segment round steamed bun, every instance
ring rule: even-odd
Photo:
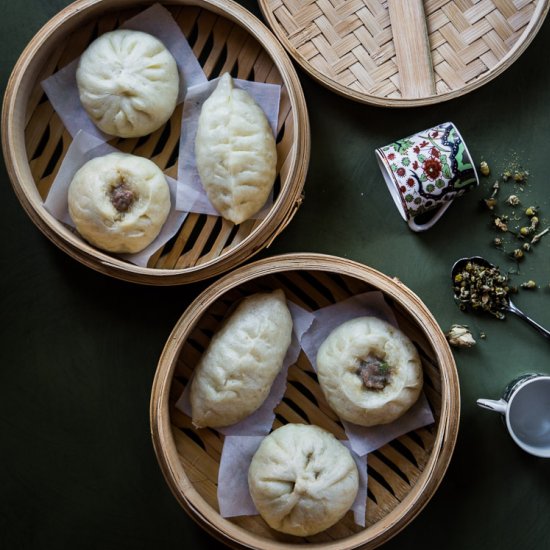
[[[119,29],[102,35],[93,42],[81,56],[76,74],[81,104],[97,127],[108,134],[123,137],[140,137],[155,131],[169,119],[175,108],[179,89],[179,77],[176,61],[159,39],[139,31]]]
[[[249,488],[252,499],[259,513],[272,528],[285,533],[300,536],[309,536],[320,532],[332,526],[342,518],[354,503],[359,487],[359,476],[356,464],[349,450],[330,433],[318,426],[297,424],[288,424],[274,431],[263,440],[252,459],[248,475]]]
[[[374,317],[360,317],[346,322],[334,329],[319,348],[317,356],[317,372],[320,385],[331,407],[341,419],[363,426],[370,426],[390,423],[402,415],[418,400],[423,384],[423,375],[421,362],[415,346],[405,334],[387,322]]]
[[[68,197],[69,213],[79,233],[90,243],[104,250],[120,253],[135,253],[141,251],[156,238],[166,220],[170,210],[170,194],[168,185],[162,171],[150,160],[130,154],[112,153],[89,161],[78,170],[69,186]]]

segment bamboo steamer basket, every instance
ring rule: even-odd
[[[32,220],[45,235],[70,256],[96,270],[114,277],[143,284],[164,285],[188,283],[217,275],[234,267],[270,244],[291,220],[300,205],[310,154],[309,122],[303,92],[290,58],[270,31],[248,11],[230,0],[171,0],[165,3],[189,41],[208,78],[213,78],[226,71],[239,78],[282,85],[277,141],[278,164],[274,192],[274,204],[264,219],[247,221],[236,226],[220,217],[189,213],[176,236],[152,257],[146,268],[139,267],[91,246],[47,212],[42,204],[72,140],[42,90],[40,82],[79,56],[96,36],[117,27],[124,21],[152,4],[154,0],[78,0],[60,12],[39,31],[21,55],[11,75],[4,100],[2,118],[3,151],[9,175],[18,198]],[[179,134],[182,106],[178,105],[167,125],[150,135],[139,139],[114,139],[111,143],[123,151],[150,158],[169,176],[176,177]]]
[[[457,436],[460,410],[458,377],[452,353],[444,336],[433,317],[417,296],[396,279],[392,279],[369,267],[341,258],[317,254],[287,254],[257,261],[234,271],[207,288],[186,310],[174,328],[160,357],[153,384],[150,408],[152,439],[160,467],[171,490],[185,511],[208,532],[231,547],[277,550],[291,550],[305,543],[314,550],[348,550],[356,548],[375,548],[404,528],[425,506],[440,483],[451,458]],[[434,412],[435,424],[401,436],[368,456],[369,482],[365,529],[355,525],[351,511],[336,525],[315,536],[304,538],[285,535],[269,528],[260,516],[244,516],[226,519],[219,514],[216,491],[223,436],[214,430],[193,428],[190,418],[177,409],[175,405],[203,351],[233,304],[245,295],[275,288],[283,288],[288,299],[309,310],[314,310],[369,290],[380,290],[395,313],[400,327],[416,345],[422,360],[425,380],[424,390]],[[316,424],[330,431],[338,438],[346,438],[342,425],[325,400],[311,366],[302,351],[296,364],[290,367],[285,397],[275,410],[274,429],[288,422]]]
[[[338,1],[314,0],[259,0],[262,13],[274,32],[291,55],[311,76],[331,90],[356,101],[386,107],[407,107],[431,104],[452,99],[467,93],[485,84],[506,70],[525,50],[541,27],[550,7],[550,0],[360,0]]]

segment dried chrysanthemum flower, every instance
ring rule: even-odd
[[[524,254],[523,250],[519,249],[515,249],[512,254],[515,259],[519,261],[523,259],[524,258]]]
[[[485,161],[481,161],[480,164],[480,171],[482,175],[486,177],[487,176],[490,174],[490,168],[487,162]]]
[[[533,289],[537,288],[537,285],[535,281],[533,280],[529,280],[520,284],[521,288],[528,289]]]
[[[496,228],[497,228],[503,232],[507,232],[508,230],[508,226],[505,222],[503,217],[496,217],[494,220],[494,224]]]
[[[526,171],[516,171],[513,176],[515,181],[516,182],[520,183],[521,182],[525,182],[530,172]]]
[[[465,348],[469,348],[476,344],[476,342],[471,333],[466,325],[453,324],[450,330],[446,333],[446,337],[450,345],[457,347]]]
[[[513,194],[507,198],[505,202],[510,205],[512,206],[516,206],[520,204],[520,200],[518,196]]]
[[[497,199],[493,197],[488,197],[490,198],[484,199],[484,202],[486,206],[489,210],[494,210],[494,209],[497,204]]]

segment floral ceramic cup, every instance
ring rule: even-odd
[[[453,200],[479,184],[478,176],[473,162],[462,137],[453,123],[447,122],[400,140],[376,150],[377,159],[393,199],[402,216],[413,231],[425,231],[436,223],[451,204]],[[426,223],[417,223],[414,218],[434,210],[433,216]]]

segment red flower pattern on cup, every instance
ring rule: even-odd
[[[399,167],[396,172],[399,177],[404,177],[406,173],[406,172],[405,168],[401,167]]]
[[[437,158],[431,157],[425,160],[422,167],[428,178],[432,180],[436,180],[440,176],[442,169],[441,162]]]
[[[436,147],[432,147],[431,151],[430,152],[431,156],[434,157],[438,158],[440,157],[440,153],[438,149]]]
[[[411,177],[410,176],[407,180],[407,184],[409,187],[413,187],[415,183],[415,180]]]
[[[387,156],[388,160],[394,160],[395,158],[395,154],[393,153],[389,153]]]

